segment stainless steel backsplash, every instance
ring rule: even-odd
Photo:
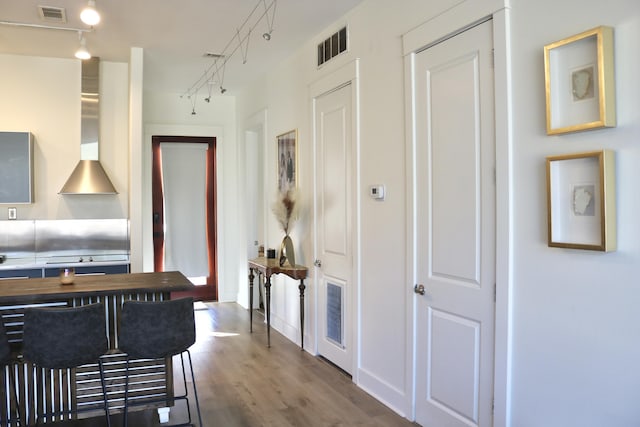
[[[127,219],[102,219],[90,220],[50,220],[0,221],[0,254],[6,255],[8,259],[15,258],[32,258],[36,260],[46,259],[54,256],[89,255],[129,255],[130,246],[129,241],[129,223]]]

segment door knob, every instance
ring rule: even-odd
[[[414,291],[416,294],[425,295],[425,289],[424,285],[420,284],[416,284],[414,287]]]
[[[322,265],[322,262],[318,259],[317,258],[314,262],[314,266],[319,267],[323,266]]]

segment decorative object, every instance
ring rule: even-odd
[[[548,212],[548,246],[555,247],[592,250],[609,252],[616,250],[616,208],[615,185],[615,153],[610,150],[598,151],[546,157]]]
[[[75,276],[75,270],[72,266],[68,268],[61,268],[59,273],[60,283],[64,285],[73,284]]]
[[[280,193],[286,192],[292,189],[296,188],[297,180],[297,130],[293,130],[277,136],[277,140],[278,176],[278,188]]]
[[[601,26],[544,46],[547,134],[551,135],[616,126],[613,38],[613,28]]]
[[[272,209],[285,234],[281,244],[280,251],[279,264],[282,268],[288,260],[291,267],[295,267],[295,256],[293,247],[293,243],[289,235],[291,222],[297,217],[298,208],[297,197],[297,191],[293,189],[285,192],[279,192],[278,197],[274,203]]]

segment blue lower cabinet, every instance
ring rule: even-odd
[[[42,278],[43,274],[42,269],[38,268],[36,269],[14,269],[0,270],[0,279],[8,279],[31,278]]]
[[[129,273],[129,264],[120,264],[118,265],[98,265],[75,267],[75,272],[76,276],[86,274],[124,274]],[[57,277],[59,274],[61,268],[65,268],[62,266],[58,268],[46,268],[44,271],[44,277]]]

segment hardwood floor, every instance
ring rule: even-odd
[[[205,309],[196,309],[197,343],[191,348],[204,426],[217,427],[338,427],[347,426],[388,427],[417,426],[392,411],[353,384],[350,377],[324,360],[311,355],[272,329],[271,348],[266,348],[266,328],[262,315],[254,315],[253,333],[249,334],[249,316],[247,311],[235,303],[207,303]],[[162,426],[155,411],[145,411],[131,415],[129,425],[135,427]],[[62,425],[99,426],[103,420],[86,420],[82,422],[67,422]],[[184,408],[172,408],[170,423],[178,422],[184,414]],[[120,426],[121,414],[112,415],[112,426]],[[193,418],[197,421],[197,415],[192,411]]]

